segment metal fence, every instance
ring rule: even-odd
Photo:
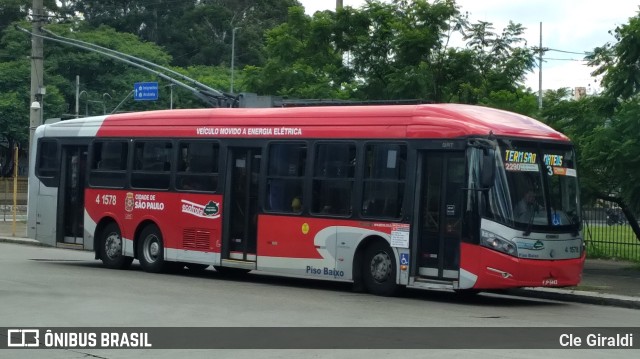
[[[583,208],[584,223],[583,232],[587,248],[587,255],[592,258],[608,258],[640,262],[640,242],[629,224],[628,220],[619,208],[606,207]]]

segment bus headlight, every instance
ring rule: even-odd
[[[481,230],[481,237],[480,241],[481,245],[507,254],[513,256],[517,256],[517,248],[516,244],[504,238],[499,236],[492,232],[484,230]]]

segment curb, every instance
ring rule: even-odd
[[[0,235],[0,243],[10,243],[17,244],[34,246],[51,247],[51,246],[42,243],[32,239],[27,238],[9,237],[1,237]]]
[[[640,309],[640,297],[636,297],[596,292],[568,289],[546,288],[523,288],[521,289],[511,289],[506,292],[511,295],[547,299],[561,301],[600,305],[612,306],[633,309]]]

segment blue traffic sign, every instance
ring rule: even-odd
[[[158,82],[140,82],[134,84],[134,100],[141,101],[153,101],[158,99]]]

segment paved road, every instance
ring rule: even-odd
[[[203,326],[207,327],[236,326],[244,327],[273,326],[387,327],[391,326],[518,327],[631,327],[639,325],[640,314],[637,310],[494,295],[481,295],[471,301],[463,301],[451,293],[411,291],[399,298],[385,298],[351,292],[349,285],[251,274],[244,279],[227,279],[210,269],[201,275],[150,274],[144,272],[136,265],[129,271],[106,270],[94,259],[92,253],[52,248],[0,243],[0,315],[2,326],[92,327],[109,326],[171,326],[184,327]],[[84,358],[86,353],[101,358],[118,358],[231,357],[313,358],[399,356],[444,356],[445,351],[369,351],[363,350],[319,351],[189,351],[181,354],[176,351],[75,350],[44,351],[2,351],[0,357],[17,357]],[[497,355],[512,358],[538,358],[554,351],[526,350],[461,350],[446,352],[457,357],[492,358]],[[630,351],[581,350],[561,352],[563,357],[572,358],[630,357]]]

